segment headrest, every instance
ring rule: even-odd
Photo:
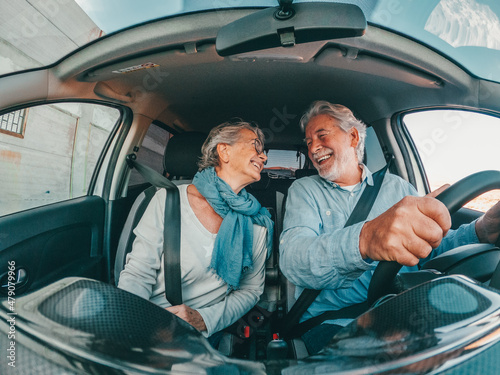
[[[164,155],[164,170],[169,173],[169,177],[184,178],[192,178],[198,170],[197,164],[201,155],[201,148],[207,136],[206,134],[199,132],[185,132],[173,136],[168,142]]]
[[[266,190],[269,186],[270,182],[270,178],[266,170],[260,173],[261,179],[258,181],[252,183],[246,187],[247,191],[258,190],[262,190],[262,191]]]
[[[298,169],[295,171],[295,175],[296,179],[297,179],[308,176],[317,175],[318,173],[318,172],[315,168],[313,169]]]

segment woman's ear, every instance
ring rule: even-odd
[[[219,160],[223,163],[228,163],[229,161],[229,145],[225,143],[221,143],[217,144],[217,151],[219,158]]]

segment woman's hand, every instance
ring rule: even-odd
[[[203,319],[200,313],[196,310],[195,310],[184,304],[180,305],[172,306],[165,309],[174,314],[188,323],[198,330],[201,331],[206,331],[207,328]]]

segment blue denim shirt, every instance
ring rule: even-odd
[[[294,182],[289,190],[282,234],[280,238],[280,268],[289,281],[297,286],[295,294],[296,299],[304,288],[323,289],[320,294],[302,317],[303,321],[329,310],[337,310],[366,300],[368,288],[374,270],[378,262],[363,261],[359,251],[359,237],[364,221],[345,228],[343,228],[367,184],[373,185],[372,173],[364,165],[363,182],[355,186],[352,192],[318,176],[305,177]],[[382,184],[379,194],[366,221],[375,218],[406,196],[418,194],[412,185],[397,176],[387,173]],[[474,222],[454,230],[450,230],[438,248],[434,249],[428,259],[436,256],[445,251],[462,245],[478,242]],[[351,320],[344,319],[328,322],[343,325],[348,324]],[[401,272],[415,271],[419,267],[403,267]]]

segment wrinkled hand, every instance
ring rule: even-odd
[[[489,243],[493,244],[498,241],[500,232],[500,202],[497,202],[494,206],[489,209],[476,223],[475,229],[480,242],[485,243]]]
[[[432,249],[438,247],[444,237],[451,226],[451,219],[449,213],[444,204],[434,198],[450,185],[446,185],[424,197],[407,196],[378,217],[365,223],[361,231],[359,244],[361,256],[365,259],[395,261],[402,265],[411,266],[418,264],[419,260],[428,256]]]
[[[207,328],[203,319],[200,313],[196,310],[195,310],[184,304],[180,305],[172,306],[165,309],[174,314],[185,321],[190,324],[195,328],[200,331],[206,331]]]

